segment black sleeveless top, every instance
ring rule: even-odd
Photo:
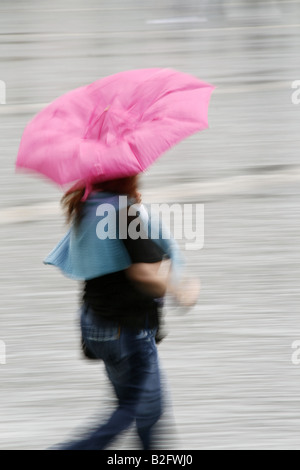
[[[137,328],[150,327],[150,328],[157,327],[159,322],[159,310],[162,304],[162,299],[155,299],[137,289],[127,277],[124,270],[102,276],[86,281],[84,285],[83,299],[97,315],[116,322],[121,325]],[[131,258],[132,263],[153,263],[162,261],[164,254],[160,247],[151,239],[137,238],[136,240],[129,238],[122,240]]]

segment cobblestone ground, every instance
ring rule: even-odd
[[[53,0],[51,4],[29,0],[25,2],[0,0],[0,78],[6,85],[6,104],[0,104],[0,258],[0,362],[1,396],[0,449],[44,449],[71,437],[109,412],[115,404],[101,364],[87,363],[80,355],[77,313],[80,286],[41,262],[66,230],[59,208],[60,191],[48,182],[31,176],[15,174],[14,164],[24,125],[46,104],[68,90],[124,69],[148,67],[173,67],[193,74],[216,85],[210,108],[210,129],[183,142],[169,152],[148,171],[142,182],[145,202],[203,203],[205,210],[205,240],[202,250],[185,252],[187,267],[202,281],[202,292],[197,306],[185,313],[168,304],[166,311],[168,335],[159,348],[163,367],[168,380],[176,426],[170,412],[163,423],[170,437],[160,438],[159,447],[197,449],[299,449],[300,410],[299,391],[300,368],[295,341],[300,341],[299,310],[299,241],[300,173],[299,152],[300,108],[295,80],[299,80],[300,1],[288,1],[137,1]],[[132,430],[112,445],[114,449],[133,448],[137,446]]]

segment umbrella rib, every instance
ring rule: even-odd
[[[182,92],[185,93],[190,92],[201,89],[211,88],[208,84],[205,86],[201,86],[200,89],[198,84],[191,84],[187,87],[182,86],[174,90],[167,91],[158,96],[155,100],[151,105],[150,108],[156,104],[159,101],[167,96],[171,94],[175,95]]]
[[[140,169],[140,171],[144,171],[142,164],[141,166],[141,161],[136,151],[135,150],[134,145],[132,143],[128,142],[129,147],[137,161],[139,165]]]
[[[169,116],[168,117],[164,117],[164,118],[162,121],[162,123],[171,122],[176,123],[176,125],[184,123],[193,125],[197,125],[197,128],[202,129],[203,124],[207,125],[206,121],[199,124],[199,119],[193,119],[186,117],[178,116],[178,118],[177,118]]]

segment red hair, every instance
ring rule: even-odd
[[[140,195],[138,191],[138,174],[133,176],[107,181],[100,183],[96,183],[92,185],[92,191],[107,192],[128,196],[138,202],[140,201]],[[81,186],[77,184],[70,188],[64,195],[61,200],[62,205],[65,210],[68,224],[74,219],[76,223],[80,220],[81,210],[84,203],[82,200],[86,191],[86,187],[84,184]]]

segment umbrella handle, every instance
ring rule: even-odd
[[[81,200],[81,202],[85,202],[91,193],[93,189],[91,182],[86,182],[85,185],[85,191],[83,196]]]

